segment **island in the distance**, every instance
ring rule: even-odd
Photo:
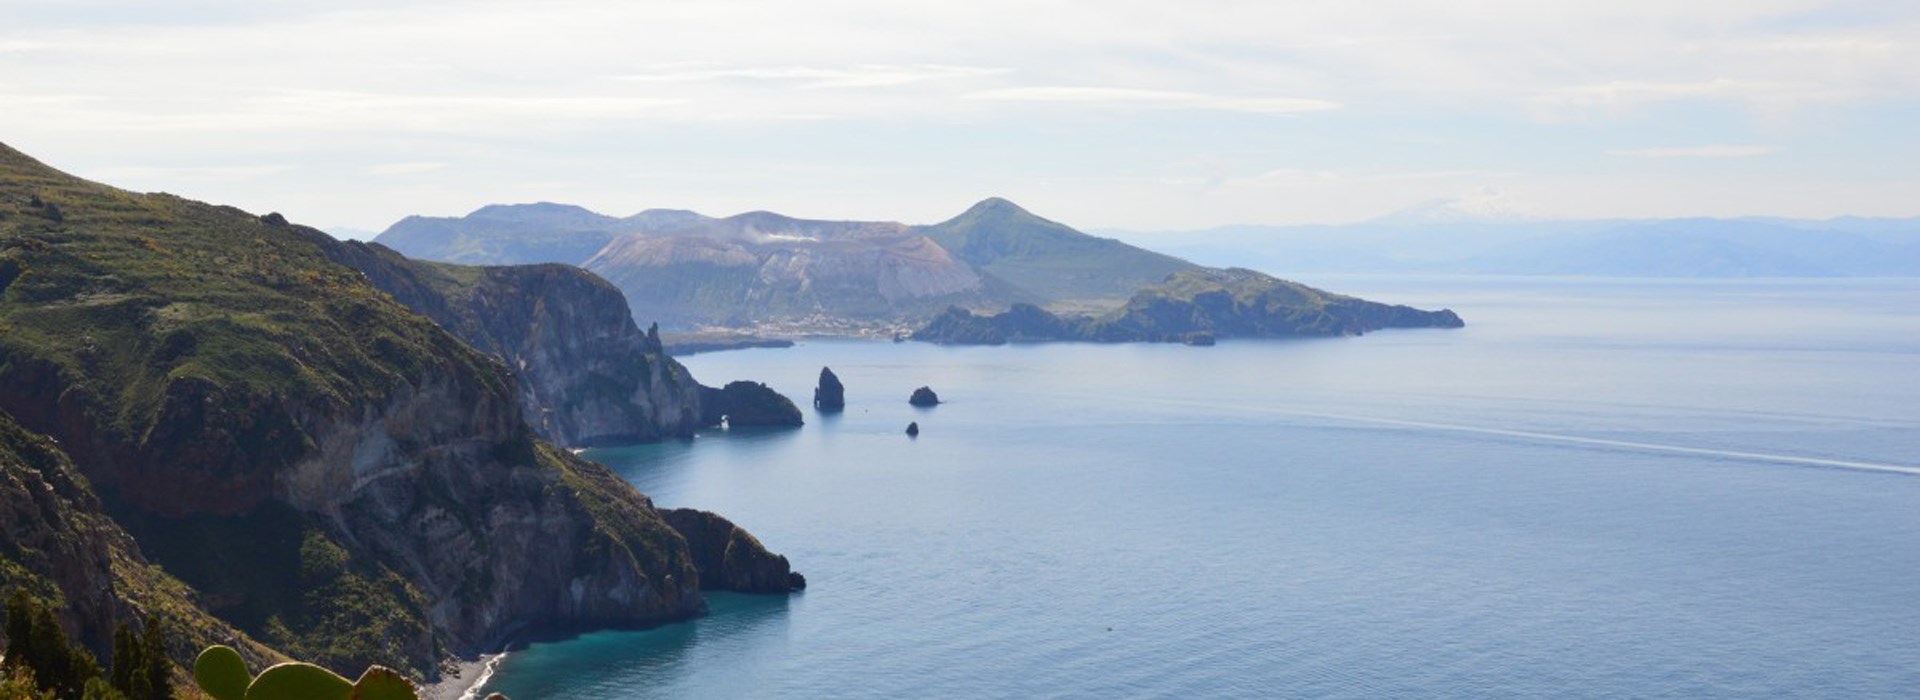
[[[1140,290],[1122,307],[1102,315],[1062,317],[1030,304],[1016,304],[1002,314],[982,315],[954,306],[914,333],[912,339],[947,344],[1001,344],[1011,342],[1068,341],[1119,342],[1186,342],[1208,345],[1213,338],[1315,337],[1357,335],[1386,328],[1463,328],[1464,322],[1453,310],[1427,311],[1405,306],[1384,304],[1331,293],[1244,268],[1183,270],[1169,275],[1163,283]]]

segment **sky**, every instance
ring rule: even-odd
[[[966,0],[795,0],[420,2],[397,0],[0,0],[0,141],[74,174],[138,191],[165,191],[321,226],[376,231],[407,215],[461,215],[486,204],[558,200],[621,216],[657,206],[721,215],[761,209],[814,218],[939,222],[986,196],[1005,196],[1040,214],[1084,228],[1187,229],[1229,224],[1346,223],[1418,208],[1490,217],[1575,218],[1771,215],[1807,218],[1920,215],[1920,3],[1798,0],[1339,0]]]

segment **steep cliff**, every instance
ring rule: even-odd
[[[686,539],[704,589],[759,593],[783,593],[804,589],[807,583],[802,575],[792,571],[787,558],[770,552],[752,535],[725,518],[709,511],[681,508],[660,511],[665,521]]]
[[[24,430],[7,415],[0,412],[0,534],[0,593],[22,590],[53,603],[67,632],[104,660],[116,624],[137,624],[148,612],[165,615],[175,633],[170,654],[177,660],[187,659],[202,646],[219,642],[236,646],[256,663],[280,661],[282,657],[206,612],[191,589],[146,560],[130,535],[108,516],[86,480],[53,441]]]
[[[363,272],[369,281],[412,310],[431,319],[468,344],[504,362],[517,377],[523,414],[541,437],[569,447],[627,443],[689,436],[701,426],[700,387],[685,367],[665,353],[656,329],[643,333],[637,327],[619,290],[585,270],[558,264],[476,267],[410,260],[381,245],[339,241],[313,230],[303,233],[331,259]]]
[[[522,415],[520,388],[504,366],[396,302],[354,270],[331,261],[306,230],[266,217],[169,196],[135,194],[73,178],[0,145],[0,408],[27,430],[56,438],[113,516],[154,560],[201,592],[206,609],[269,643],[342,670],[395,662],[429,675],[440,656],[491,650],[520,629],[652,624],[702,611],[696,570],[683,538],[664,523],[649,501],[611,473],[536,439]]]
[[[1063,318],[1029,305],[1018,305],[999,315],[978,315],[961,308],[951,308],[914,333],[913,339],[956,344],[994,344],[1023,341],[1072,340],[1107,342],[1191,342],[1208,345],[1214,337],[1288,337],[1357,335],[1386,328],[1458,328],[1465,324],[1452,310],[1426,311],[1405,306],[1383,304],[1331,293],[1245,269],[1202,269],[1173,273],[1162,283],[1140,290],[1121,308],[1102,316]]]

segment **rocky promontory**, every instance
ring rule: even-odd
[[[517,376],[524,416],[540,436],[566,446],[622,444],[688,436],[703,426],[700,387],[688,370],[665,352],[656,326],[642,333],[633,320],[619,290],[585,270],[560,264],[478,267],[414,261],[378,244],[336,240],[313,230],[298,228],[331,259],[362,271],[367,280],[410,309],[430,319],[475,348],[497,358]]]
[[[719,389],[703,388],[701,402],[705,421],[712,426],[724,422],[731,427],[800,427],[804,422],[800,411],[791,400],[762,383],[749,381],[733,381]]]
[[[955,344],[993,344],[1063,340],[1107,342],[1183,342],[1208,345],[1213,338],[1260,338],[1358,335],[1387,328],[1459,328],[1465,324],[1452,310],[1426,311],[1405,306],[1385,304],[1334,294],[1247,269],[1177,271],[1162,283],[1139,291],[1121,308],[1100,316],[1061,317],[1029,304],[1017,304],[1002,314],[982,315],[952,307],[913,334],[915,340]]]
[[[665,522],[685,539],[699,576],[700,588],[708,590],[725,590],[750,593],[785,593],[805,589],[805,576],[792,571],[786,558],[768,551],[755,537],[722,516],[703,510],[681,508],[660,511]]]

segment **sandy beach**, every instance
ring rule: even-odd
[[[441,680],[435,683],[422,685],[420,689],[420,700],[461,700],[468,697],[479,698],[478,694],[469,696],[468,692],[491,675],[494,666],[505,654],[492,654],[469,660],[455,659],[443,662]]]

